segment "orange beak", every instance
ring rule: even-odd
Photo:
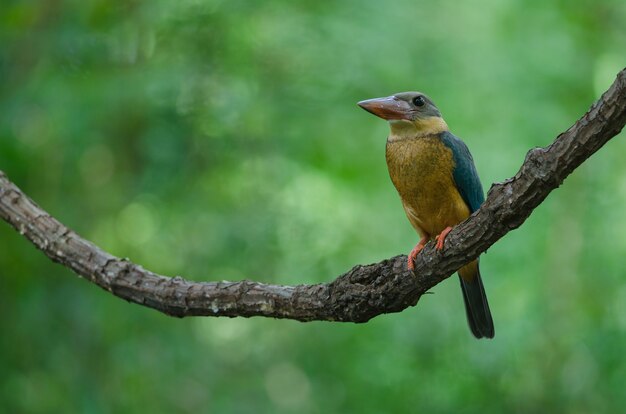
[[[369,112],[385,120],[410,120],[410,108],[407,102],[398,99],[393,96],[388,97],[371,99],[358,102],[359,106]]]

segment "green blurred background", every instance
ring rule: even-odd
[[[383,154],[387,124],[356,107],[356,101],[406,90],[422,90],[434,98],[452,128],[471,148],[485,188],[515,174],[530,147],[547,145],[589,108],[626,64],[626,4],[623,0],[583,1],[299,1],[192,0],[128,2],[115,6],[107,1],[3,1],[0,10],[0,169],[51,214],[113,254],[127,257],[156,272],[200,281],[249,279],[288,284],[328,281],[352,267],[408,252],[417,240],[387,175]],[[418,306],[362,325],[254,319],[171,318],[112,296],[51,262],[7,225],[0,223],[0,412],[170,413],[175,412],[242,413],[384,413],[619,412],[626,404],[626,216],[626,145],[623,133],[589,160],[540,206],[525,224],[492,247],[481,261],[497,332],[493,341],[475,341],[467,329],[458,282],[453,278],[437,286]]]

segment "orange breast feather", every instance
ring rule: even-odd
[[[412,225],[421,236],[434,237],[447,227],[456,225],[470,216],[470,211],[456,187],[453,177],[454,162],[452,152],[449,148],[445,146],[437,136],[428,136],[387,142],[386,157],[389,173],[392,181],[399,194],[407,216]]]

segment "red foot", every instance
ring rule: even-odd
[[[436,246],[435,246],[437,250],[442,250],[444,246],[445,239],[448,234],[452,229],[452,227],[447,227],[437,236],[436,237]]]
[[[408,257],[407,267],[410,271],[414,269],[414,261],[416,257],[419,253],[422,250],[429,239],[428,237],[423,237],[418,243],[412,250],[409,254]]]

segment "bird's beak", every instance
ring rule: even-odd
[[[410,120],[410,107],[406,102],[398,99],[393,96],[388,97],[371,99],[358,102],[359,106],[369,112],[385,120]]]

